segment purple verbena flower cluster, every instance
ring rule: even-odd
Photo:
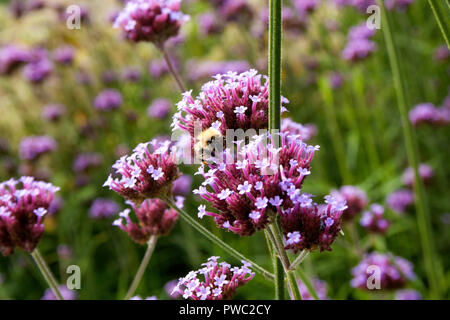
[[[167,117],[171,110],[172,106],[170,100],[163,98],[159,98],[154,100],[148,108],[147,110],[147,114],[150,118],[163,119]]]
[[[398,290],[395,294],[395,300],[422,300],[422,296],[418,291],[411,289],[405,289],[401,290]]]
[[[374,52],[376,48],[376,44],[370,39],[375,35],[375,30],[370,30],[364,23],[357,26],[351,28],[348,34],[346,47],[343,49],[342,54],[343,59],[349,61],[353,62],[357,61],[362,60],[368,57]]]
[[[180,278],[177,284],[171,294],[181,294],[184,299],[199,300],[225,300],[230,299],[235,295],[237,288],[241,287],[251,280],[255,274],[250,270],[251,264],[242,260],[243,265],[241,268],[233,267],[229,264],[225,262],[218,262],[219,257],[215,256],[208,258],[208,262],[202,264],[203,268],[199,270],[189,272],[184,278]],[[202,275],[204,280],[200,279],[198,275]]]
[[[41,238],[44,231],[43,221],[54,195],[59,189],[51,184],[40,181],[35,181],[33,177],[22,176],[19,180],[13,179],[0,183],[0,250],[4,256],[8,256],[14,252],[15,248],[19,248],[29,252],[33,252]]]
[[[114,89],[105,89],[99,93],[96,97],[94,101],[94,106],[97,110],[102,111],[111,111],[119,108],[122,104],[122,96],[120,92],[118,90]]]
[[[58,289],[62,296],[64,300],[75,300],[77,299],[77,295],[76,291],[69,289],[68,289],[66,285],[60,285],[59,284]],[[45,290],[44,294],[41,299],[42,300],[58,300],[54,294],[52,290],[52,289],[49,288]]]
[[[43,107],[41,114],[42,119],[43,119],[49,122],[54,122],[59,120],[66,112],[66,108],[64,105],[60,104],[50,104]]]
[[[238,74],[235,72],[230,72],[226,74],[218,74],[214,76],[215,80],[204,84],[200,93],[195,99],[191,95],[191,91],[184,93],[182,101],[177,104],[178,112],[174,114],[172,126],[174,130],[179,128],[188,132],[193,140],[195,139],[194,131],[196,123],[201,122],[201,131],[212,128],[225,135],[227,129],[240,129],[244,130],[251,129],[258,130],[267,128],[268,118],[268,78],[264,77],[265,81],[262,83],[263,76],[258,74],[256,70],[251,70]],[[284,98],[281,102],[286,103],[287,99]]]
[[[391,10],[389,11],[396,10],[403,11],[407,9],[414,1],[415,0],[386,0],[385,3],[385,5],[386,9]]]
[[[9,74],[11,73],[23,64],[27,63],[29,61],[30,57],[28,50],[22,48],[15,45],[10,45],[0,48],[0,75]]]
[[[199,188],[193,191],[211,204],[220,213],[208,212],[205,205],[200,205],[198,214],[201,219],[205,215],[212,216],[218,226],[240,235],[251,235],[257,230],[265,228],[271,221],[275,213],[299,204],[305,204],[307,196],[299,192],[306,176],[310,174],[310,163],[318,147],[308,146],[295,136],[281,133],[281,148],[275,148],[276,140],[267,134],[254,136],[248,144],[237,143],[238,160],[235,161],[230,149],[227,149],[208,164],[209,170],[205,173],[205,166],[201,166],[197,174],[201,174],[205,180]],[[208,185],[213,191],[207,190]]]
[[[387,196],[386,201],[387,206],[392,210],[399,213],[404,213],[408,207],[412,205],[414,202],[414,192],[408,189],[400,189],[393,192]]]
[[[366,13],[367,8],[372,5],[376,4],[375,0],[334,0],[334,3],[338,6],[342,7],[343,6],[349,6],[353,7],[361,12]]]
[[[409,115],[409,119],[413,126],[418,126],[423,124],[440,125],[446,125],[450,123],[450,109],[445,107],[437,108],[431,103],[423,103],[417,105],[412,109],[410,110]]]
[[[412,280],[416,277],[413,271],[413,267],[411,263],[402,257],[394,256],[391,254],[384,254],[374,252],[365,255],[362,261],[355,267],[352,270],[353,279],[351,281],[351,287],[368,290],[367,283],[368,278],[376,271],[368,267],[379,267],[380,285],[382,290],[389,290],[402,288],[406,285],[408,280]]]
[[[348,208],[343,211],[343,221],[350,221],[365,208],[368,204],[368,200],[367,195],[364,191],[359,188],[355,186],[345,185],[347,186],[343,186],[338,190],[334,190],[330,193],[336,199],[345,200]]]
[[[169,153],[169,149],[170,141],[160,142],[153,140],[153,141],[139,144],[130,156],[123,156],[113,165],[114,175],[119,177],[114,178],[111,174],[103,185],[108,187],[116,192],[126,199],[138,204],[146,199],[164,196],[170,193],[173,183],[180,175],[178,169],[176,158],[174,153]],[[152,151],[148,150],[150,144]]]
[[[22,159],[27,160],[36,160],[40,156],[46,153],[52,152],[58,148],[58,144],[56,142],[52,137],[48,136],[29,136],[22,139],[19,146],[19,154]]]
[[[76,158],[74,162],[73,167],[74,171],[78,173],[87,171],[88,169],[98,167],[102,162],[102,158],[101,154],[97,153],[80,153]]]
[[[123,231],[127,232],[133,241],[140,244],[146,244],[149,240],[151,236],[165,236],[169,234],[178,218],[178,214],[176,210],[167,207],[166,203],[159,199],[147,199],[139,205],[129,202],[132,207],[138,222],[134,222],[130,215],[131,209],[126,209],[119,214],[120,218],[114,221],[113,225],[120,227]]]
[[[53,52],[53,60],[62,65],[70,65],[72,62],[74,58],[75,54],[75,49],[71,46],[64,46],[56,48]]]
[[[131,0],[126,3],[125,8],[118,15],[114,23],[114,27],[121,29],[124,33],[127,39],[134,41],[149,41],[161,46],[169,38],[177,35],[181,26],[189,18],[180,11],[180,0]]]
[[[419,173],[419,177],[425,184],[430,182],[434,175],[434,171],[432,167],[424,163],[421,163],[418,169]],[[413,187],[414,185],[414,171],[412,167],[408,167],[404,172],[402,178],[403,184],[408,187]]]
[[[98,198],[96,199],[95,199],[91,206],[89,210],[89,214],[91,218],[96,219],[110,218],[111,217],[118,213],[119,209],[119,207],[117,203],[113,200],[104,198]]]
[[[381,205],[377,204],[372,204],[369,211],[365,211],[360,221],[361,226],[362,226],[370,232],[384,234],[390,226],[390,222],[384,217],[385,210]]]
[[[313,138],[313,137],[317,135],[317,127],[313,124],[309,124],[303,125],[299,123],[293,121],[292,119],[288,118],[283,118],[281,124],[281,131],[288,134],[298,136],[299,139],[303,141],[307,141]]]
[[[295,253],[302,250],[314,250],[318,248],[322,251],[327,250],[331,251],[331,245],[341,230],[341,217],[343,212],[347,207],[344,201],[337,200],[330,196],[325,196],[325,205],[320,205],[313,203],[310,195],[304,193],[300,195],[301,199],[290,208],[281,211],[281,225],[283,233],[285,237],[285,249],[291,250]]]
[[[212,5],[216,7],[218,14],[218,16],[222,17],[225,21],[229,22],[233,21],[247,24],[251,21],[254,15],[254,10],[250,5],[247,0],[215,0],[211,1]]]

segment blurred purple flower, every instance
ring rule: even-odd
[[[172,193],[175,195],[179,195],[186,196],[190,194],[191,192],[192,184],[192,180],[193,182],[192,176],[185,174],[184,174],[174,181],[172,189]]]
[[[20,66],[28,62],[30,58],[30,55],[28,51],[15,45],[8,45],[0,48],[0,75],[5,74],[10,74]]]
[[[434,59],[439,62],[447,60],[450,56],[450,51],[447,45],[442,45],[435,49],[434,55]]]
[[[121,29],[127,39],[134,41],[149,41],[154,43],[159,47],[169,38],[178,34],[180,28],[184,22],[188,20],[188,16],[184,15],[180,10],[180,0],[129,0],[126,4],[124,9],[120,12],[114,23],[114,27]]]
[[[389,208],[394,211],[400,213],[404,213],[408,207],[412,205],[414,202],[414,192],[408,189],[400,189],[393,192],[387,196],[386,203]]]
[[[406,284],[408,280],[412,280],[416,278],[416,276],[413,271],[413,265],[405,259],[401,257],[396,257],[391,254],[382,254],[375,252],[369,254],[366,254],[358,265],[352,269],[353,278],[350,283],[352,287],[366,290],[370,290],[367,286],[368,278],[373,275],[375,271],[370,269],[369,267],[374,266],[380,268],[380,286],[382,290],[389,290],[403,288]]]
[[[35,160],[40,156],[46,153],[52,152],[58,148],[56,141],[52,137],[48,136],[29,136],[22,139],[19,146],[19,154],[22,159],[27,160]]]
[[[405,289],[403,290],[398,290],[395,294],[395,300],[422,300],[422,296],[421,295],[418,291],[411,289]]]
[[[112,217],[119,212],[119,207],[118,205],[114,200],[102,198],[98,198],[93,201],[93,202],[89,210],[89,214],[91,218],[96,219],[110,218]]]
[[[150,118],[163,119],[167,117],[171,111],[172,107],[172,103],[167,99],[163,98],[159,98],[155,100],[154,100],[147,110],[147,114]]]
[[[49,122],[54,122],[59,120],[66,112],[66,108],[64,105],[60,104],[51,104],[44,106],[44,107],[41,113],[41,118]]]
[[[23,176],[18,180],[12,179],[0,183],[0,251],[5,256],[11,255],[17,247],[31,253],[33,252],[43,235],[44,231],[43,221],[54,195],[60,189],[49,183],[34,180],[32,177]]]
[[[74,171],[78,173],[86,171],[91,168],[98,167],[102,162],[102,158],[101,154],[97,153],[82,153],[77,156],[74,162],[73,167]]]
[[[64,300],[76,300],[77,298],[77,293],[74,291],[67,288],[67,286],[63,285],[59,285],[58,288]],[[57,300],[51,288],[45,290],[44,294],[41,300]]]
[[[385,234],[391,223],[384,217],[385,210],[381,205],[377,204],[372,204],[369,211],[365,211],[360,221],[361,226],[370,232],[374,233]]]
[[[127,67],[122,70],[122,77],[125,81],[132,82],[138,82],[141,78],[141,72],[139,68],[135,67]]]
[[[74,59],[75,51],[74,47],[70,46],[65,46],[57,48],[53,52],[53,59],[58,63],[64,65],[70,65]]]
[[[215,13],[211,12],[207,12],[198,16],[198,23],[200,31],[200,33],[204,35],[208,35],[220,33],[223,29],[223,25],[220,21],[220,20]]]
[[[420,178],[425,184],[430,182],[434,175],[434,171],[432,167],[426,164],[422,163],[423,164],[420,164],[418,169]],[[412,187],[414,184],[414,171],[412,167],[408,167],[404,172],[402,178],[402,180],[405,186]]]
[[[391,11],[394,10],[403,11],[407,9],[414,1],[415,0],[385,0],[385,3],[386,9]]]
[[[114,89],[104,89],[104,90],[100,92],[97,96],[94,101],[94,106],[97,110],[102,111],[109,111],[117,109],[121,106],[122,102],[122,96],[120,92],[118,90]]]
[[[347,208],[343,212],[343,221],[350,221],[365,208],[368,204],[368,200],[367,195],[363,190],[355,186],[347,185],[342,187],[338,190],[332,190],[331,194],[333,197],[342,201],[346,200]]]

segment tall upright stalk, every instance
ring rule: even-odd
[[[280,130],[281,124],[281,52],[282,30],[282,0],[269,0],[269,45],[268,62],[269,84],[269,120],[268,127],[271,134]],[[281,260],[277,255],[278,250],[273,250],[273,254],[272,258],[273,262],[275,278],[275,299],[284,299],[284,269]],[[274,241],[273,235],[270,231],[266,231],[271,235],[270,239]],[[275,249],[277,249],[275,243],[274,244]]]
[[[155,235],[151,236],[147,244],[147,248],[143,258],[133,281],[124,299],[124,300],[128,300],[132,297],[140,283],[144,274],[145,270],[147,267],[157,242],[157,237],[158,236]]]
[[[448,47],[450,50],[450,6],[448,0],[428,0],[429,4],[431,8],[442,33]],[[445,1],[447,5],[444,4]]]
[[[64,300],[63,296],[62,295],[59,290],[57,281],[56,280],[48,266],[37,248],[30,254],[38,267],[44,278],[53,292],[57,300]]]
[[[269,52],[268,56],[269,86],[269,130],[279,130],[281,125],[281,59],[282,23],[282,0],[269,0]]]
[[[439,299],[440,295],[440,290],[439,275],[440,271],[431,232],[431,222],[425,196],[424,187],[418,171],[418,148],[411,125],[408,118],[408,114],[405,89],[405,81],[400,68],[398,56],[393,38],[389,17],[382,1],[379,1],[382,11],[382,19],[383,23],[382,27],[388,53],[398,105],[401,117],[401,121],[409,165],[414,169],[414,181],[415,199],[417,214],[417,219],[427,276],[430,285],[431,293],[431,298]]]

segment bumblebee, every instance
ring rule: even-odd
[[[215,150],[223,150],[223,143],[222,134],[217,130],[213,128],[210,128],[205,130],[196,137],[194,141],[197,141],[194,146],[195,159],[200,159],[203,164],[207,164],[206,161],[207,158],[214,157]]]

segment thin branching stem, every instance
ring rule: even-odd
[[[171,58],[165,45],[162,45],[158,47],[160,49],[162,53],[169,70],[181,92],[182,93],[186,92],[186,88],[180,76],[176,70],[171,59]]]
[[[59,290],[57,281],[56,280],[48,266],[37,248],[31,253],[32,257],[39,269],[44,278],[53,292],[55,296],[58,300],[64,300],[63,296],[62,295]]]
[[[178,212],[181,218],[204,236],[209,240],[216,244],[226,252],[237,259],[246,261],[251,263],[253,269],[257,272],[261,274],[267,279],[274,281],[274,275],[246,257],[242,254],[217,237],[199,223],[186,212],[183,210],[177,207],[175,203],[168,197],[163,198],[167,204],[172,208]]]
[[[156,245],[158,236],[154,235],[153,236],[152,235],[147,243],[147,248],[143,258],[133,281],[124,299],[124,300],[128,300],[132,297],[139,285],[141,281],[150,260]]]

